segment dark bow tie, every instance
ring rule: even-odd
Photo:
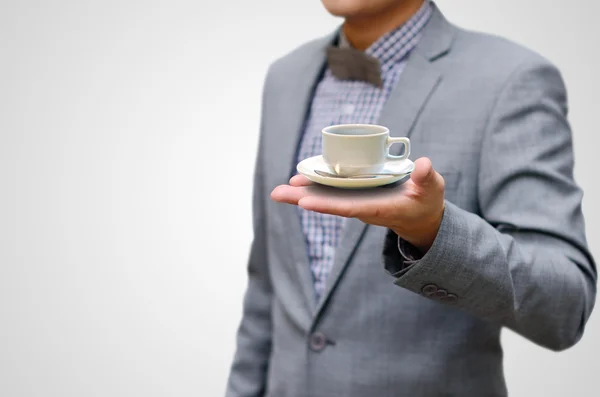
[[[354,80],[367,82],[377,87],[383,87],[379,60],[363,52],[350,47],[346,48],[341,48],[334,46],[330,46],[327,50],[327,59],[329,68],[334,76],[341,80]]]

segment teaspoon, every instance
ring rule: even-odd
[[[371,178],[384,177],[388,176],[395,177],[401,176],[408,175],[407,173],[376,173],[360,174],[348,176],[344,176],[324,171],[318,170],[313,170],[316,174],[324,177],[328,177],[346,179],[354,179]]]

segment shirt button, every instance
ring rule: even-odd
[[[316,352],[320,352],[321,351],[325,348],[326,344],[326,338],[324,334],[320,332],[316,332],[312,334],[311,335],[309,339],[309,345],[310,349]]]

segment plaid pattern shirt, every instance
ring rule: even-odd
[[[417,13],[407,22],[395,30],[383,36],[370,46],[365,52],[380,61],[383,87],[379,88],[365,82],[357,81],[342,81],[333,76],[330,70],[326,70],[322,79],[317,86],[298,151],[298,161],[321,154],[321,131],[324,127],[336,124],[376,124],[385,103],[397,81],[406,63],[407,56],[419,41],[422,29],[428,21],[432,13],[431,4],[426,0]],[[318,300],[324,291],[326,280],[334,261],[335,250],[339,243],[345,218],[307,211],[299,209],[303,230],[307,244],[310,267],[316,296]],[[340,46],[349,45],[341,33]]]

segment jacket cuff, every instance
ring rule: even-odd
[[[443,216],[439,231],[430,249],[422,256],[418,256],[418,250],[392,232],[388,233],[384,246],[383,260],[385,270],[396,279],[394,284],[429,298],[450,303],[458,301],[466,294],[466,290],[476,277],[476,275],[465,270],[462,262],[460,249],[468,246],[468,226],[461,209],[446,201]]]

